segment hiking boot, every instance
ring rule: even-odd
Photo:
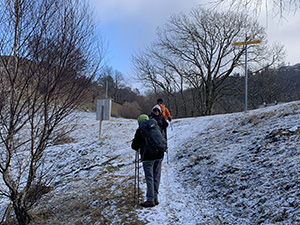
[[[145,202],[140,204],[140,206],[145,207],[154,207],[155,206],[155,202],[153,201],[145,201]]]
[[[157,199],[154,201],[155,205],[159,205],[159,201]]]

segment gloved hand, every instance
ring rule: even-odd
[[[169,117],[168,116],[168,120],[170,123],[172,119]]]

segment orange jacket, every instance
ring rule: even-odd
[[[164,104],[160,104],[160,105],[162,112],[162,113],[165,117],[167,119],[170,117],[172,120],[172,117],[169,111]]]

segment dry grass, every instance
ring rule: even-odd
[[[88,184],[89,182],[85,182],[74,177],[68,182],[75,183],[73,186],[74,190],[64,190],[58,195],[53,194],[51,195],[46,195],[36,208],[30,212],[33,218],[33,224],[38,224],[42,225],[51,224],[74,224],[78,225],[85,224],[111,224],[113,220],[119,224],[137,224],[141,225],[145,223],[137,219],[137,206],[134,206],[134,176],[114,175],[123,167],[128,165],[124,164],[114,165],[108,161],[108,163],[103,164],[97,176],[93,178],[93,185]],[[117,214],[119,218],[115,218]]]

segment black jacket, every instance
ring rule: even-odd
[[[141,157],[142,161],[152,160],[161,159],[163,158],[164,154],[165,153],[159,153],[155,156],[148,154],[146,150],[145,138],[146,138],[145,136],[139,128],[136,131],[133,141],[131,145],[132,149],[136,150],[140,150]]]
[[[152,112],[149,116],[149,118],[152,118],[156,120],[159,126],[162,130],[166,129],[168,127],[168,123],[165,118],[162,114],[157,115],[153,113]]]

